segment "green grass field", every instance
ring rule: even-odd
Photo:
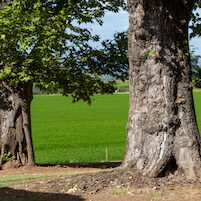
[[[194,98],[194,102],[196,115],[197,122],[200,133],[201,135],[201,90],[197,92],[194,92],[193,94]]]
[[[35,96],[32,105],[32,125],[33,139],[36,162],[39,163],[55,163],[78,162],[92,162],[105,161],[106,157],[105,150],[108,149],[108,160],[118,161],[122,159],[124,153],[126,141],[126,126],[128,115],[128,95],[120,94],[116,95],[96,95],[93,102],[90,106],[86,103],[81,102],[77,103],[72,103],[72,99],[60,96]]]
[[[36,162],[39,163],[57,163],[80,162],[97,162],[106,160],[106,149],[107,147],[109,161],[119,161],[123,159],[126,141],[126,125],[128,117],[128,106],[129,94],[116,94],[114,95],[97,95],[95,96],[91,106],[88,105],[82,102],[76,103],[72,103],[72,99],[60,96],[61,95],[47,96],[35,96],[32,105],[32,125],[33,139]],[[195,92],[194,95],[197,118],[200,130],[201,130],[201,104],[199,103],[201,99],[201,92]]]

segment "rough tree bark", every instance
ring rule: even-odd
[[[129,118],[127,126],[128,132],[126,150],[123,166],[135,169],[145,176],[153,177],[162,176],[168,173],[168,171],[179,170],[179,172],[184,174],[186,178],[195,180],[200,177],[201,158],[200,137],[196,122],[192,95],[191,72],[188,45],[188,27],[193,1],[173,0],[128,0],[128,7],[130,16],[129,20],[130,24],[129,29],[129,46],[130,90],[130,101]]]
[[[0,170],[2,167],[3,161],[3,157],[4,153],[10,152],[16,159],[11,163],[15,166],[23,165],[27,165],[31,166],[35,164],[33,148],[32,142],[31,131],[31,125],[30,108],[31,102],[33,98],[32,87],[32,83],[21,83],[16,87],[12,87],[5,81],[1,81],[0,84],[0,155]],[[0,2],[0,11],[7,5],[8,1]]]
[[[5,82],[1,82],[0,85],[0,144],[1,150],[0,169],[2,166],[3,159],[2,155],[6,152],[10,152],[15,157],[15,161],[13,161],[13,164],[18,166],[21,165],[27,165],[31,166],[35,164],[34,159],[34,154],[33,150],[31,132],[30,105],[33,97],[32,92],[32,84],[27,83],[25,84],[21,83],[18,87],[11,87]]]

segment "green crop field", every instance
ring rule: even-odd
[[[129,98],[127,94],[117,94],[115,95],[96,95],[93,102],[90,106],[86,103],[81,102],[77,103],[72,103],[72,99],[57,95],[53,96],[35,96],[32,105],[32,125],[33,139],[36,162],[39,163],[55,163],[78,162],[89,162],[106,161],[106,147],[108,151],[108,160],[118,161],[122,160],[125,148],[126,140],[126,126],[128,115],[128,100]]]
[[[194,97],[194,103],[195,107],[196,117],[198,125],[198,127],[201,134],[201,92],[195,92],[193,93]]]
[[[76,103],[72,103],[72,99],[70,97],[66,98],[59,95],[49,96],[35,96],[32,105],[32,131],[36,162],[39,163],[57,163],[80,162],[97,162],[106,160],[106,148],[108,152],[108,161],[121,161],[124,155],[126,140],[126,125],[128,117],[128,106],[129,94],[116,94],[114,95],[96,95],[93,102],[90,106],[82,102]],[[194,95],[197,120],[201,131],[201,104],[199,103],[201,100],[201,92],[195,92]]]

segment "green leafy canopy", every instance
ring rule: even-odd
[[[88,66],[95,69],[98,72],[102,70],[100,69],[104,69],[105,74],[108,74],[114,78],[124,80],[128,79],[129,67],[127,55],[128,53],[128,33],[129,32],[126,31],[122,32],[118,32],[114,34],[113,39],[109,40],[106,40],[102,42],[102,48],[94,50],[91,53],[91,60],[89,60]]]
[[[193,37],[197,37],[195,36],[200,37],[201,35],[201,17],[199,12],[199,8],[201,8],[201,0],[194,0],[193,3],[194,1],[193,11],[191,17],[190,29],[191,29],[190,37],[192,38]]]
[[[97,93],[110,93],[114,91],[114,87],[113,82],[104,83],[99,76],[107,73],[104,68],[98,70],[90,65],[92,48],[89,44],[90,41],[94,42],[99,40],[99,36],[91,34],[90,30],[83,28],[82,24],[97,22],[101,25],[103,16],[108,11],[118,12],[120,7],[125,8],[125,4],[120,1],[96,0],[97,1],[90,0],[86,1],[82,0],[15,0],[8,1],[1,1],[0,16],[0,65],[1,67],[0,80],[6,80],[12,85],[17,85],[22,82],[28,82],[35,83],[41,88],[46,88],[51,85],[55,85],[63,90],[64,95],[71,94],[75,101],[82,99],[90,102],[90,95]]]

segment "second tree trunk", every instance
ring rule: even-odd
[[[10,152],[15,158],[12,162],[14,166],[25,165],[35,165],[34,158],[33,147],[32,142],[31,131],[30,110],[30,106],[33,95],[32,94],[32,84],[27,83],[25,84],[21,84],[17,87],[13,87],[9,86],[6,82],[1,82],[0,85],[1,96],[0,97],[0,106],[1,104],[0,113],[0,144],[1,150],[0,169],[4,159],[3,155]]]

